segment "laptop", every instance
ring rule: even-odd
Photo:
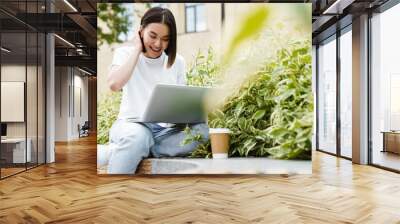
[[[203,87],[167,84],[157,84],[152,91],[149,101],[140,120],[142,122],[151,122],[156,123],[156,122],[180,124],[185,123],[199,123],[206,122],[206,118],[207,114],[205,110],[205,105],[204,101],[206,94],[211,88],[209,87]]]

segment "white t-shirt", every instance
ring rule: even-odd
[[[183,57],[177,54],[174,64],[169,68],[167,68],[168,56],[163,52],[161,56],[155,59],[149,58],[140,53],[138,61],[131,77],[123,88],[122,98],[118,118],[121,119],[133,119],[142,117],[151,93],[156,84],[160,83],[167,84],[179,84],[186,85],[185,72],[185,63]],[[132,48],[127,46],[116,49],[112,63],[112,65],[123,65],[128,58]],[[164,127],[170,126],[172,125],[160,123]]]

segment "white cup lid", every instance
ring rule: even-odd
[[[231,133],[231,131],[227,128],[209,128],[209,133],[211,134],[226,133]]]

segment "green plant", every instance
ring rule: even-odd
[[[281,159],[311,159],[311,139],[313,119],[313,99],[311,89],[311,45],[309,41],[298,41],[290,44],[286,48],[279,50],[276,57],[264,63],[264,66],[244,83],[236,94],[227,99],[222,108],[216,110],[209,114],[208,123],[210,127],[224,127],[232,130],[230,156],[270,156]],[[205,157],[210,153],[210,149],[204,144],[192,153],[191,157]]]
[[[268,153],[277,158],[286,158],[284,159],[298,158],[311,159],[311,140],[313,121],[313,97],[311,89],[311,44],[309,41],[292,43],[291,48],[280,51],[276,62],[269,67],[275,84],[276,83],[274,96],[275,106],[271,116],[272,125],[265,131],[267,135],[272,141],[272,147],[266,148],[263,153]]]
[[[211,147],[210,141],[209,140],[204,143],[200,144],[196,149],[196,150],[191,153],[188,157],[191,158],[212,158]]]
[[[186,74],[187,80],[187,85],[200,86],[214,86],[217,81],[217,76],[220,72],[220,68],[216,62],[215,53],[212,47],[210,46],[207,51],[207,55],[204,54],[199,50],[195,57],[194,62],[191,64],[189,69]]]
[[[186,135],[184,140],[182,141],[180,145],[183,146],[190,143],[195,142],[204,142],[204,136],[199,133],[194,131],[187,125],[183,131],[184,131],[185,135]]]
[[[98,126],[97,135],[97,143],[100,144],[107,144],[109,140],[109,129],[110,131],[112,125],[115,121],[116,120],[118,115],[120,102],[121,102],[122,92],[111,92],[104,96],[100,102],[98,103],[97,114],[98,114],[97,119],[97,128]]]
[[[129,28],[132,24],[130,20],[130,16],[126,7],[125,7],[120,3],[112,3],[114,4],[106,3],[97,3],[97,18],[106,25],[104,26],[106,27],[100,26],[97,27],[97,42],[99,47],[104,43],[110,44],[114,43],[118,43],[122,42],[120,34],[128,34]]]
[[[134,20],[142,18],[146,10],[151,8],[153,3],[142,3],[142,7],[133,7],[133,12],[127,9],[132,6],[122,3],[97,3],[97,17],[100,22],[97,28],[97,44],[99,48],[103,43],[111,44],[116,43],[120,43],[126,41],[121,34],[127,34],[130,30],[136,28],[131,26]],[[137,6],[138,4],[134,4]]]

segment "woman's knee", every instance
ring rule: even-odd
[[[141,160],[149,155],[150,149],[154,143],[153,140],[152,133],[144,126],[140,124],[136,123],[131,123],[127,124],[119,124],[114,127],[113,131],[111,131],[112,141],[110,142],[110,146],[113,151],[109,163],[108,172],[113,173],[128,173],[135,172],[136,169]]]
[[[147,146],[147,149],[151,147],[153,143],[153,139],[151,131],[146,127],[143,125],[138,123],[124,122],[121,124],[117,125],[111,130],[110,134],[110,138],[113,142],[114,144],[128,146],[132,147],[139,146]]]
[[[116,160],[120,162],[134,160],[138,163],[143,158],[148,157],[150,152],[150,148],[154,145],[154,142],[151,131],[146,127],[138,123],[131,123],[127,122],[125,123],[116,125],[113,129],[110,135],[112,139],[111,143],[113,150],[113,156]]]

